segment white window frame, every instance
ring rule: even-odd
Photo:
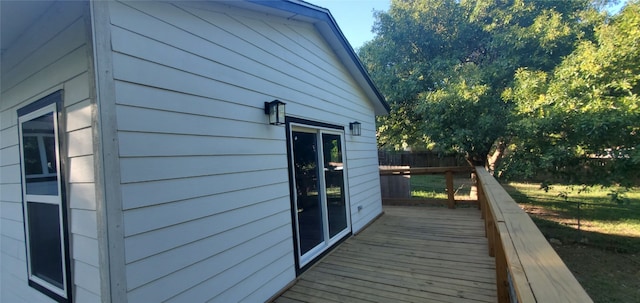
[[[26,254],[28,281],[30,286],[59,302],[71,302],[70,277],[69,245],[66,220],[67,214],[62,170],[63,162],[61,162],[59,124],[58,118],[59,110],[58,106],[61,101],[61,90],[53,94],[39,100],[18,110],[18,123],[21,177],[25,236]],[[31,232],[29,228],[29,216],[28,203],[38,203],[58,206],[58,221],[61,241],[60,245],[62,262],[62,288],[55,285],[33,274],[31,259]],[[23,136],[35,136],[30,134],[23,134],[23,124],[49,113],[53,113],[53,123],[55,148],[56,172],[51,174],[48,170],[44,141],[44,137],[52,136],[41,134],[35,135],[38,139],[39,154],[42,167],[42,173],[31,177],[46,177],[57,176],[57,195],[27,194],[27,179],[25,166]]]

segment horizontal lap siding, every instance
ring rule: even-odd
[[[94,173],[93,168],[92,107],[89,90],[91,78],[88,71],[88,58],[87,31],[83,17],[83,4],[78,2],[58,2],[26,33],[4,53],[2,59],[2,102],[0,106],[0,153],[1,157],[0,164],[0,202],[2,226],[1,244],[2,272],[2,288],[0,302],[45,302],[50,300],[27,285],[25,241],[23,222],[17,120],[16,110],[58,89],[64,89],[64,115],[67,129],[60,129],[66,142],[67,176],[67,200],[69,208],[69,221],[73,279],[75,286],[74,293],[79,301],[95,301],[100,299],[97,228],[96,219]]]
[[[370,167],[377,167],[377,149],[375,133],[375,124],[373,108],[362,91],[351,77],[346,69],[323,39],[312,26],[289,23],[260,21],[249,17],[235,16],[227,18],[201,12],[197,14],[209,22],[214,22],[226,31],[240,35],[247,31],[244,41],[264,51],[255,60],[259,61],[261,56],[267,56],[270,66],[286,74],[278,84],[288,86],[293,92],[283,95],[277,95],[278,99],[287,103],[287,115],[336,125],[345,127],[350,200],[352,211],[352,229],[356,232],[382,212],[379,190],[379,180],[376,173],[373,177],[358,175],[351,170],[353,162]],[[355,195],[359,192],[353,190],[352,184],[358,184],[366,181],[374,191],[371,195],[365,197]],[[362,123],[362,136],[354,137],[349,134],[348,126],[353,120]],[[225,20],[221,22],[215,22],[219,19]],[[242,26],[234,26],[236,22]],[[362,210],[356,211],[360,205]]]
[[[263,102],[279,99],[287,103],[287,115],[348,127],[348,123],[356,120],[363,123],[363,137],[347,137],[347,159],[362,167],[362,172],[350,176],[349,182],[361,183],[359,175],[368,172],[366,166],[377,165],[373,108],[364,98],[364,94],[312,26],[265,16],[256,18],[247,12],[215,4],[176,4],[141,2],[117,3],[111,5],[112,39],[125,236],[125,252],[128,296],[131,301],[264,301],[295,278],[288,177],[286,134],[284,128],[268,125],[263,109]],[[366,210],[353,215],[354,227],[360,227],[381,212],[379,197],[360,195],[355,190],[352,208],[363,205]],[[377,180],[366,179],[372,189]]]
[[[253,79],[234,68],[216,61],[222,47],[177,28],[198,19],[174,6],[162,4],[134,3],[127,4],[115,3],[111,8],[118,129],[125,235],[125,252],[128,296],[131,301],[203,301],[226,295],[240,299],[255,293],[266,299],[294,278],[285,135],[283,127],[268,126],[262,107],[264,101],[274,99],[258,87],[251,87]],[[265,80],[254,80],[262,86],[273,85]],[[266,292],[261,288],[265,285],[272,287]],[[261,272],[259,281],[252,277]]]

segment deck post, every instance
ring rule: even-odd
[[[453,172],[449,170],[445,172],[446,176],[446,184],[448,196],[448,207],[453,210],[456,206],[454,194],[453,185]]]
[[[478,203],[478,208],[480,209],[481,213],[481,218],[484,219],[486,218],[486,213],[487,209],[486,205],[483,205],[487,202],[486,201],[485,195],[481,185],[478,181],[477,187]]]
[[[485,221],[486,225],[486,229],[485,231],[487,236],[488,242],[489,256],[494,257],[495,257],[495,250],[496,228],[493,216],[491,212],[487,212],[487,216]]]
[[[506,258],[503,246],[500,241],[497,241],[495,248],[496,279],[497,292],[498,298],[498,302],[503,303],[503,302],[507,303],[510,302],[508,277],[507,273]],[[491,233],[494,234],[494,238],[499,238],[497,226],[496,226]]]
[[[487,199],[485,195],[485,193],[481,184],[478,184],[477,189],[478,187],[478,204],[480,209],[481,215],[481,219],[483,219],[485,230],[484,228],[485,233],[485,237],[489,238],[488,237],[489,230],[488,229],[488,219],[487,219],[489,211],[489,208],[487,204]]]

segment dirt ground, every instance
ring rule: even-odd
[[[640,302],[640,255],[636,254],[623,254],[591,247],[575,244],[557,245],[556,243],[553,247],[595,302]]]

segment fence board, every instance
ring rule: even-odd
[[[436,153],[430,152],[421,152],[399,151],[401,152],[378,150],[379,165],[405,166],[420,167],[432,167],[455,166],[467,166],[468,164],[462,155],[452,155],[442,156]]]

